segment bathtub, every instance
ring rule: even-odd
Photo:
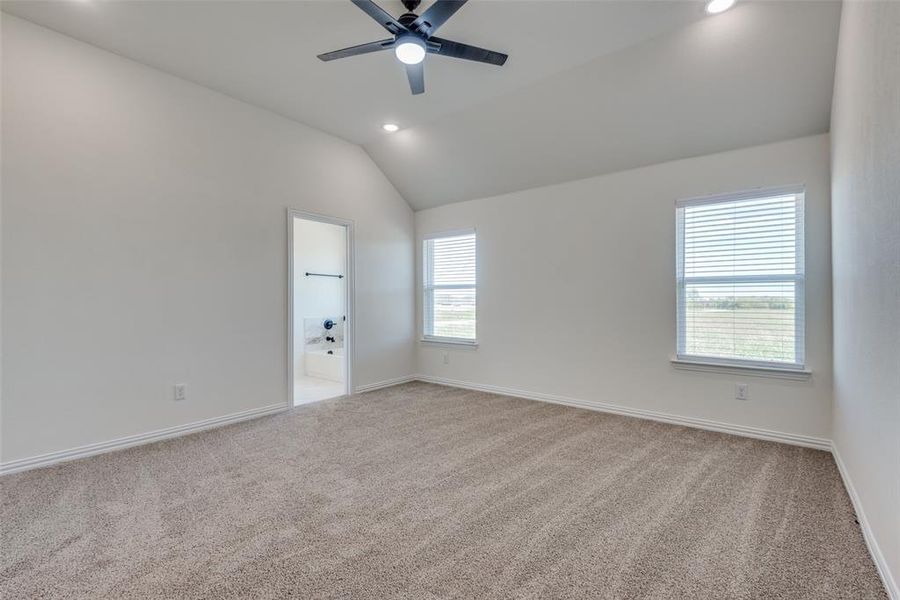
[[[305,367],[305,375],[338,382],[343,382],[345,378],[344,348],[310,347],[304,351]],[[330,350],[333,354],[328,354]]]

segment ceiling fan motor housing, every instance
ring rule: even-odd
[[[405,27],[409,29],[411,33],[419,33],[416,31],[412,30],[411,26],[413,22],[415,22],[418,17],[419,16],[411,12],[407,12],[397,18],[397,21]]]

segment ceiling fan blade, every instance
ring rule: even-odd
[[[435,48],[429,44],[428,52],[444,56],[485,63],[501,66],[506,62],[508,55],[501,53],[445,39],[435,37],[431,37],[428,41],[440,44],[439,48]]]
[[[457,11],[465,4],[467,0],[436,0],[432,5],[409,26],[410,30],[416,31],[429,37]]]
[[[395,35],[408,30],[402,25],[388,13],[372,0],[351,0],[354,4],[366,13],[388,31]]]
[[[323,61],[327,61],[380,51],[393,47],[395,40],[391,38],[350,47],[318,55],[318,58]]]
[[[424,78],[424,61],[417,64],[406,65],[406,70],[412,94],[415,95],[424,93],[425,89]]]

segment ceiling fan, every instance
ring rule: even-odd
[[[502,66],[509,57],[505,54],[437,37],[433,35],[449,18],[465,4],[467,0],[436,0],[421,16],[412,13],[422,0],[401,0],[408,12],[395,19],[372,0],[350,0],[386,30],[394,37],[317,55],[320,60],[327,61],[390,49],[394,49],[396,56],[405,66],[412,94],[422,94],[425,90],[423,60],[428,53]]]

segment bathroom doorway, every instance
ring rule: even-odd
[[[288,211],[289,247],[289,295],[290,405],[296,406],[349,394],[351,389],[352,345],[352,222],[291,209]]]

